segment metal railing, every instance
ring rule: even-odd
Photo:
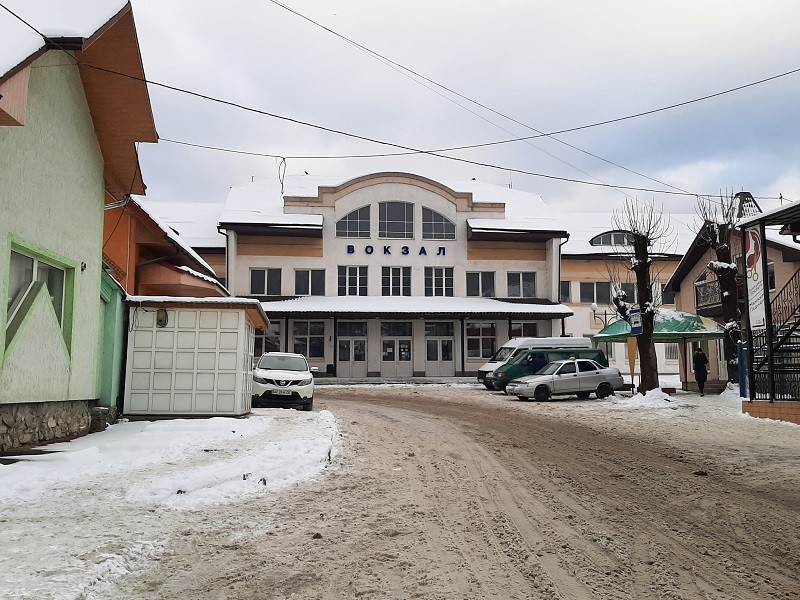
[[[776,295],[770,304],[772,312],[772,320],[777,329],[782,329],[790,320],[798,318],[796,315],[800,306],[800,268]]]

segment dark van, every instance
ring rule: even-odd
[[[558,360],[566,360],[572,358],[591,359],[608,368],[608,361],[602,350],[593,348],[557,348],[555,349],[531,349],[521,352],[507,363],[499,367],[486,376],[486,383],[490,382],[495,390],[505,391],[506,384],[514,379],[535,373],[551,362]]]

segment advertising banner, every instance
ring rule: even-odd
[[[749,305],[749,322],[752,329],[766,328],[764,289],[764,276],[762,262],[762,254],[765,250],[759,227],[745,228],[744,243],[744,257]]]

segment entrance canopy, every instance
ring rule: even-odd
[[[723,326],[709,318],[700,316],[690,313],[662,308],[658,310],[655,317],[653,338],[655,342],[660,343],[701,340],[720,339],[724,337],[725,333]],[[593,337],[593,342],[625,342],[630,336],[630,325],[622,319],[610,324]]]

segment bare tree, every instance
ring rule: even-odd
[[[665,242],[670,232],[670,228],[661,211],[657,211],[652,203],[647,203],[629,199],[622,210],[615,211],[613,221],[617,229],[627,232],[630,238],[620,254],[629,259],[627,267],[634,275],[636,284],[636,291],[641,312],[642,326],[642,333],[636,337],[640,366],[640,380],[639,391],[643,393],[659,387],[659,379],[657,359],[653,337],[654,321],[657,308],[653,295],[653,258],[657,253],[657,248]],[[621,318],[630,323],[631,305],[627,300],[624,290],[614,294],[612,301]]]
[[[721,196],[717,199],[707,198],[698,198],[697,212],[704,221],[698,235],[715,254],[715,260],[710,261],[707,267],[716,277],[721,295],[722,319],[727,332],[723,340],[724,357],[727,367],[727,377],[729,381],[738,382],[737,345],[739,338],[739,319],[737,277],[738,272],[737,265],[733,262],[732,243],[732,235],[735,229],[736,212],[738,208],[738,200],[736,196],[726,197]]]

